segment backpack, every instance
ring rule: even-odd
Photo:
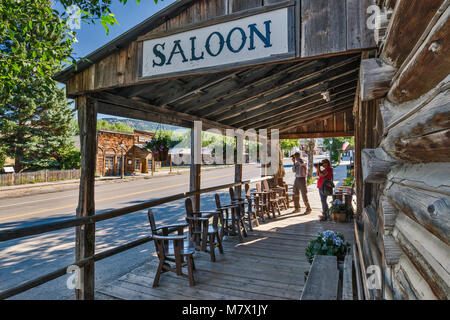
[[[335,186],[332,180],[325,178],[322,186],[322,190],[324,195],[329,196],[333,194],[333,190]]]

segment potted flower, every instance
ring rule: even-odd
[[[337,199],[333,202],[331,207],[328,209],[327,214],[331,219],[333,221],[340,222],[344,222],[353,215],[353,212],[351,208]]]
[[[153,160],[156,161],[166,161],[168,157],[169,145],[169,143],[167,137],[160,135],[156,135],[158,136],[153,137],[146,145],[144,148],[149,151],[152,152]]]
[[[322,255],[337,256],[338,261],[343,261],[350,247],[349,243],[345,241],[343,234],[329,230],[323,232],[319,232],[316,238],[310,241],[307,246],[305,254],[310,264],[312,264],[315,255]]]

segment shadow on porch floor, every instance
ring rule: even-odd
[[[328,230],[338,231],[344,234],[346,241],[354,242],[352,223],[319,222],[318,218],[320,210],[313,205],[313,211],[310,215],[296,214],[289,214],[292,209],[285,211],[275,219],[268,220],[250,232],[244,243],[239,243],[237,237],[224,238],[224,255],[216,253],[217,262],[211,262],[209,254],[197,251],[194,256],[196,268],[196,283],[195,287],[190,287],[187,279],[178,276],[170,272],[162,274],[158,288],[151,288],[159,259],[155,256],[150,257],[149,261],[114,281],[96,290],[96,299],[157,300],[164,299],[196,300],[200,299],[219,300],[225,299],[230,300],[282,300],[286,299],[299,300],[304,284],[304,272],[309,270],[310,266],[305,256],[305,249],[310,239],[316,236],[317,232]]]

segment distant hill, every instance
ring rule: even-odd
[[[131,119],[106,118],[102,118],[102,120],[104,120],[111,124],[120,123],[124,124],[134,129],[148,131],[153,132],[157,130],[158,128],[158,123],[150,122],[141,120]],[[165,124],[161,124],[160,128],[158,129],[174,131],[177,130],[187,130],[187,129],[175,126]]]

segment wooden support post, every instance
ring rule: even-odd
[[[361,64],[360,75],[360,96],[362,101],[367,101],[381,98],[385,96],[388,92],[390,88],[390,84],[397,70],[397,69],[387,64],[381,59],[374,58],[372,59],[368,59],[362,60]]]
[[[196,191],[200,190],[201,180],[201,168],[202,156],[201,152],[202,144],[201,134],[202,130],[202,125],[200,121],[195,121],[191,130],[191,144],[190,179],[190,191]],[[193,206],[195,211],[200,211],[200,195],[198,194],[192,197]]]
[[[96,128],[97,118],[96,103],[90,100],[85,96],[81,96],[76,99],[76,107],[78,111],[78,119],[80,135],[81,153],[81,171],[78,206],[76,211],[77,217],[95,216],[95,196],[94,192],[95,186],[96,155],[97,149],[97,137]],[[95,224],[91,223],[76,228],[76,262],[94,255],[95,251]],[[76,299],[86,300],[90,300],[94,299],[94,281],[95,277],[94,266],[94,262],[92,261],[82,268],[80,274],[81,288],[76,289]]]
[[[241,157],[239,156],[244,154],[243,153],[244,149],[243,136],[235,136],[236,146],[236,150],[237,154],[235,166],[235,177],[234,182],[238,183],[242,182],[242,178],[243,168],[242,162],[244,161],[243,156]],[[236,186],[235,189],[235,193],[238,198],[240,198],[242,189],[241,186]]]

